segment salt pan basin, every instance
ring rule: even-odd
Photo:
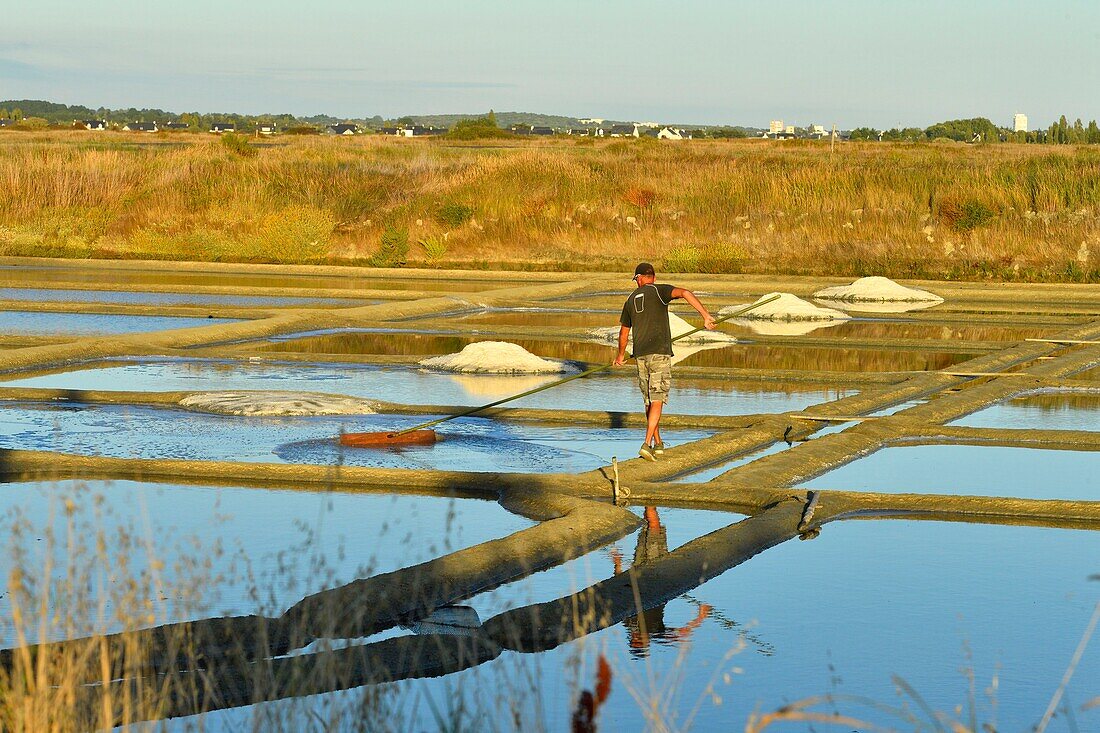
[[[594,675],[597,655],[606,655],[618,684],[627,681],[646,695],[663,696],[674,678],[676,695],[667,697],[667,713],[683,720],[696,709],[693,730],[740,730],[750,713],[771,711],[795,700],[845,690],[891,706],[898,701],[892,675],[901,675],[932,708],[952,715],[956,706],[966,709],[968,683],[963,669],[973,670],[976,686],[983,688],[998,680],[995,712],[986,696],[977,695],[979,721],[996,719],[1005,730],[1024,730],[1040,718],[1090,618],[1096,599],[1095,583],[1088,580],[1100,555],[1100,532],[894,520],[834,522],[813,542],[788,541],[646,613],[648,641],[636,617],[543,654],[513,654],[446,677],[394,683],[391,693],[400,701],[427,695],[462,705],[469,715],[492,716],[499,701],[485,690],[517,691],[524,719],[539,719],[546,730],[569,730],[570,707],[548,702],[570,698],[572,669]],[[565,596],[615,575],[615,557],[628,570],[643,539],[638,532],[566,564],[466,600],[484,622],[503,610]],[[669,551],[741,518],[723,513],[659,509]],[[599,716],[607,730],[646,730],[648,718],[633,697],[615,686]],[[1067,691],[1072,701],[1092,698],[1100,675],[1100,655],[1085,653]],[[869,707],[843,707],[839,708],[885,728],[908,730],[896,719]],[[264,712],[300,716],[306,729],[311,708],[291,701],[264,705]],[[205,725],[242,725],[249,710],[205,715]],[[436,727],[430,712],[422,710],[403,727],[428,731]],[[1076,713],[1081,731],[1100,727],[1100,709]],[[329,703],[355,706],[362,691],[324,695]],[[712,608],[692,630],[703,603]],[[712,684],[720,705],[706,692]],[[806,589],[813,588],[811,615]]]
[[[0,532],[5,539],[0,559],[0,571],[6,579],[11,572],[11,544],[20,541],[30,557],[32,572],[45,566],[45,532],[50,526],[59,538],[64,530],[65,500],[72,500],[74,524],[85,542],[92,544],[97,530],[114,539],[116,529],[129,527],[139,547],[127,555],[127,566],[136,574],[148,569],[153,559],[164,563],[160,575],[166,591],[154,599],[158,621],[176,621],[212,615],[283,611],[304,595],[362,577],[393,570],[524,529],[533,523],[502,508],[497,502],[424,496],[195,486],[124,481],[74,481],[9,483],[0,495]],[[95,563],[94,549],[68,559],[64,542],[56,543],[53,569],[63,573],[69,562]],[[0,643],[7,648],[14,643],[11,624],[0,624]],[[264,604],[258,609],[245,571],[253,572]],[[0,594],[0,618],[11,619],[10,593]],[[207,572],[176,562],[185,559],[213,562]],[[26,519],[29,528],[17,535],[10,530],[18,519]],[[49,639],[64,638],[65,633],[51,633]]]
[[[6,386],[85,390],[188,391],[297,390],[323,392],[407,404],[427,404],[475,406],[489,401],[472,380],[483,380],[493,395],[520,393],[531,385],[531,376],[481,375],[454,375],[430,372],[413,367],[377,367],[333,364],[257,363],[175,359],[134,362],[12,380]],[[747,383],[734,384],[716,380],[694,381],[687,387],[679,387],[675,373],[669,409],[681,414],[734,415],[800,410],[818,403],[854,393],[854,390],[811,386],[804,390],[781,391],[770,385]],[[595,376],[569,382],[564,386],[513,402],[510,406],[576,410],[638,411],[642,405],[632,365],[614,371],[616,376]],[[505,381],[516,379],[516,389],[510,391]]]
[[[0,311],[0,334],[13,335],[113,335],[179,329],[237,322],[234,319],[103,314],[14,311]]]
[[[997,403],[951,423],[960,426],[1023,429],[1100,431],[1100,384],[1095,391],[1053,391],[1023,396]]]
[[[1037,499],[1100,500],[1100,485],[1095,478],[1100,456],[1097,452],[965,445],[923,445],[886,448],[805,482],[802,486],[809,488],[892,493],[927,493],[1013,497]]]
[[[361,300],[291,296],[285,297],[162,292],[148,291],[123,291],[82,289],[16,288],[0,288],[0,300],[75,303],[79,302],[140,305],[212,305],[235,306],[292,306],[305,307],[315,305],[359,305],[367,302]]]
[[[592,470],[609,464],[612,456],[633,457],[643,434],[637,430],[530,425],[473,418],[450,421],[436,428],[440,441],[430,446],[410,446],[385,450],[340,447],[337,438],[341,432],[386,432],[408,427],[435,417],[386,415],[307,417],[249,417],[202,414],[171,409],[124,406],[33,403],[7,406],[0,417],[0,447],[128,458],[201,459],[229,461],[303,463],[308,464],[494,472],[575,472]],[[668,430],[665,442],[676,444],[709,436],[706,431]]]

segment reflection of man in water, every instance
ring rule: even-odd
[[[640,657],[647,657],[652,639],[675,643],[687,640],[691,634],[709,615],[712,606],[700,604],[696,617],[680,628],[668,628],[664,621],[664,605],[644,611],[638,615],[625,619],[624,623],[629,633],[629,647],[631,654]],[[645,507],[645,524],[639,535],[632,566],[639,566],[668,554],[667,531],[661,523],[655,507]],[[612,552],[615,574],[622,573],[622,556],[616,551]]]

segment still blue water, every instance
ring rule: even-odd
[[[346,299],[305,297],[280,297],[139,291],[123,291],[35,288],[0,288],[0,300],[44,302],[78,302],[147,305],[213,305],[236,306],[307,306],[325,304],[340,304],[357,305],[366,302]]]
[[[613,667],[612,693],[600,719],[607,730],[643,730],[654,713],[645,706],[658,702],[658,715],[673,729],[683,727],[694,709],[694,730],[741,730],[752,711],[770,711],[793,701],[822,693],[862,695],[887,705],[905,705],[921,714],[912,699],[900,698],[890,676],[899,675],[934,709],[950,714],[967,703],[967,669],[976,677],[978,721],[997,721],[999,730],[1024,730],[1037,721],[1061,678],[1100,596],[1100,584],[1088,578],[1100,570],[1100,534],[1084,531],[884,520],[837,523],[812,542],[791,541],[769,550],[665,605],[661,619],[670,633],[645,645],[628,622],[538,655],[507,654],[480,667],[438,679],[401,682],[388,690],[406,729],[436,729],[426,699],[447,711],[464,705],[473,729],[494,728],[515,707],[548,730],[566,730],[577,683],[593,687],[596,654],[605,654]],[[483,620],[509,608],[563,596],[615,574],[615,553],[629,567],[638,539],[633,535],[571,563],[466,601]],[[215,730],[241,724],[253,715],[303,716],[321,702],[353,704],[357,691],[295,701],[287,701],[206,716],[205,722]],[[696,536],[737,520],[736,515],[659,510],[672,549]],[[1100,693],[1100,648],[1092,646],[1083,659],[1067,692],[1075,707]],[[874,709],[841,703],[842,712],[904,730],[914,727]],[[1080,730],[1097,730],[1100,715],[1097,710],[1076,712]],[[1060,717],[1051,730],[1068,730]]]
[[[977,680],[980,721],[992,717],[991,704],[982,692],[996,676],[997,720],[1007,730],[1022,730],[1037,720],[1066,667],[1100,592],[1090,576],[1100,571],[1100,532],[890,520],[836,522],[812,542],[791,541],[769,550],[665,605],[661,619],[672,633],[644,645],[629,624],[613,627],[541,655],[508,654],[479,668],[433,680],[402,682],[387,689],[411,729],[437,728],[424,700],[428,695],[445,708],[461,701],[489,727],[513,705],[551,730],[566,730],[576,677],[588,688],[593,684],[595,655],[606,654],[614,670],[612,694],[600,718],[610,731],[644,729],[647,713],[631,693],[664,701],[663,717],[681,725],[696,706],[695,730],[741,729],[748,714],[827,692],[865,695],[887,704],[900,704],[890,675],[901,675],[933,708],[948,712],[966,703],[967,681],[961,670],[971,668]],[[217,579],[201,584],[210,613],[285,608],[303,595],[362,575],[388,571],[531,525],[490,502],[420,497],[92,482],[78,505],[89,509],[91,493],[103,496],[103,520],[77,511],[78,520],[109,529],[129,524],[153,544],[151,554],[166,562],[166,587],[173,588],[185,556],[209,557]],[[639,537],[634,534],[574,561],[468,600],[483,621],[504,610],[567,595],[611,575],[631,563]],[[61,514],[61,500],[73,491],[74,482],[9,484],[0,494],[5,519],[18,509],[39,529]],[[207,730],[234,730],[254,714],[302,715],[305,726],[318,705],[356,701],[355,690],[206,715]],[[716,512],[661,509],[670,550],[740,518]],[[1100,693],[1100,653],[1090,646],[1068,690],[1075,706]],[[163,616],[175,619],[200,615],[177,598],[158,599]],[[851,706],[841,709],[883,724],[902,725],[879,712]],[[34,559],[42,559],[45,532],[25,534]],[[1080,730],[1093,730],[1100,722],[1095,711],[1078,713]],[[195,722],[181,719],[168,727],[176,731]],[[146,560],[139,552],[130,560],[138,570]]]
[[[998,496],[1043,499],[1100,500],[1100,452],[1050,450],[989,446],[951,445],[922,445],[884,449],[805,482],[804,486],[810,488],[876,492]]]
[[[336,439],[341,432],[393,431],[437,417],[386,415],[305,417],[251,417],[212,415],[174,409],[112,405],[63,405],[31,403],[7,405],[0,415],[0,447],[128,458],[157,458],[289,463],[496,472],[582,472],[610,464],[611,456],[634,457],[644,434],[639,429],[608,429],[511,423],[475,418],[454,420],[436,427],[440,441],[432,445],[382,449],[342,448]],[[670,446],[711,435],[704,431],[668,430],[667,441]]]
[[[236,322],[235,319],[105,314],[14,311],[0,311],[0,333],[7,335],[112,335],[168,330]]]
[[[560,375],[545,376],[465,375],[432,372],[414,367],[386,367],[334,364],[245,363],[203,360],[168,360],[127,363],[7,381],[5,386],[89,390],[184,391],[243,390],[298,390],[336,393],[400,403],[474,406],[555,381]],[[714,381],[704,383],[710,388],[701,388],[698,381],[679,387],[674,379],[668,410],[684,414],[738,415],[798,410],[854,392],[831,388],[811,388],[806,391],[766,391],[767,387]],[[621,411],[639,411],[642,401],[632,371],[625,369],[622,376],[593,376],[511,403],[517,407]]]
[[[1092,392],[1064,393],[1051,393],[1025,396],[1001,402],[974,413],[952,423],[961,426],[1021,429],[1044,429],[1100,431],[1100,389]]]

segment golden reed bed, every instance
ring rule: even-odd
[[[351,139],[282,137],[243,149],[209,135],[0,131],[0,254],[296,263],[318,262],[560,270],[622,269],[643,258],[659,262],[665,270],[1085,282],[1100,282],[1100,151],[1076,146],[848,143],[769,141],[546,140],[463,143],[364,136]]]

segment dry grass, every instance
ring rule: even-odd
[[[691,271],[744,272],[1100,282],[1100,152],[1084,148],[1004,145],[906,144],[843,144],[831,155],[827,144],[765,141],[696,141],[680,144],[644,140],[495,142],[492,146],[372,137],[350,139],[280,139],[277,144],[252,146],[257,155],[243,158],[206,136],[0,132],[0,253],[29,255],[291,262],[365,262],[376,253],[386,227],[407,228],[411,242],[445,240],[446,256],[433,256],[419,246],[409,253],[409,265],[578,270],[624,268],[642,258]]]

